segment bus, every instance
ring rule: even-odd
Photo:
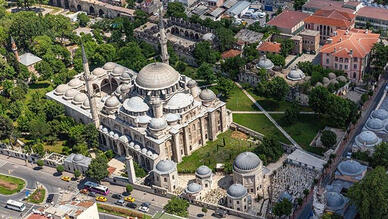
[[[24,203],[12,200],[8,200],[6,205],[5,207],[9,209],[15,210],[20,212],[24,211],[26,207]]]
[[[84,184],[84,188],[88,189],[90,191],[104,195],[108,195],[109,194],[109,190],[108,187],[101,185],[98,184],[93,182],[88,181]]]

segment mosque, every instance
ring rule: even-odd
[[[111,149],[116,153],[122,156],[131,155],[135,161],[147,170],[152,170],[160,160],[171,160],[177,163],[181,162],[183,157],[189,155],[210,140],[215,140],[219,134],[227,130],[232,121],[231,112],[227,110],[225,102],[220,101],[210,89],[200,89],[195,81],[188,77],[180,74],[168,64],[167,41],[163,23],[160,21],[160,41],[162,53],[161,57],[162,61],[149,64],[137,72],[110,61],[100,68],[96,68],[90,72],[86,56],[83,49],[83,59],[84,73],[76,76],[69,83],[59,85],[55,90],[45,94],[48,98],[56,101],[64,106],[67,114],[76,120],[85,123],[93,122],[100,133],[100,145],[106,149]]]

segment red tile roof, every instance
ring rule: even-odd
[[[258,48],[259,51],[265,52],[280,53],[281,48],[281,44],[276,42],[263,42]]]
[[[347,28],[351,27],[354,22],[355,15],[346,12],[335,10],[337,9],[333,9],[331,10],[319,10],[315,12],[312,16],[306,18],[304,21],[306,24],[311,23],[337,27],[346,29]]]
[[[226,51],[221,54],[221,56],[223,59],[235,57],[241,54],[242,52],[243,51],[233,49],[229,49],[231,50]]]
[[[310,0],[303,5],[303,7],[308,8],[313,8],[317,10],[324,9],[328,10],[332,9],[336,9],[342,11],[350,13],[354,13],[354,10],[349,8],[345,8],[343,7],[344,3],[343,1],[339,1],[321,0]]]
[[[388,9],[372,7],[364,7],[358,10],[360,11],[357,12],[357,16],[372,18],[388,21]]]
[[[301,22],[306,18],[310,16],[309,14],[297,11],[291,11],[287,10],[285,11],[284,11],[280,14],[271,20],[267,23],[269,25],[278,27],[282,28],[286,28],[290,29],[295,26]]]
[[[379,39],[380,34],[377,34],[358,29],[352,29],[351,31],[337,30],[337,35],[330,38],[332,42],[324,45],[320,52],[328,54],[330,53],[334,56],[348,58],[353,57],[364,58],[368,54],[369,54],[373,46]],[[350,53],[352,50],[352,56]]]

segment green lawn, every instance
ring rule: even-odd
[[[9,195],[20,192],[25,186],[25,181],[19,178],[14,177],[0,174],[0,194],[5,195]]]
[[[226,165],[230,165],[233,161],[236,156],[241,153],[245,151],[252,151],[254,148],[247,140],[243,139],[233,138],[231,129],[230,130],[218,135],[217,140],[213,141],[209,141],[206,145],[197,150],[193,152],[190,156],[184,157],[182,162],[178,164],[178,172],[190,173],[194,173],[197,168],[202,165],[206,165],[210,168],[214,170],[217,163],[223,163]],[[227,146],[223,147],[223,139],[225,139],[225,145]],[[219,144],[218,149],[216,148]]]
[[[242,91],[242,90],[237,87],[232,90],[230,97],[226,100],[227,104],[227,108],[233,111],[259,111],[259,110],[254,104]]]
[[[44,143],[44,149],[50,151],[50,152],[59,153],[59,154],[62,153],[63,147],[63,146],[65,143],[65,141],[53,141],[55,142],[51,145],[48,143]]]
[[[42,203],[45,197],[45,194],[46,192],[44,188],[40,188],[36,189],[28,198],[27,201],[33,203],[38,204]]]
[[[285,143],[289,143],[289,142],[286,138],[274,125],[264,114],[233,114],[233,121],[239,124],[258,132],[266,136],[271,136],[277,139],[281,142]]]
[[[153,218],[149,215],[147,214],[145,214],[121,207],[109,205],[102,204],[98,203],[97,205],[98,209],[99,212],[103,212],[104,213],[118,216],[126,218],[129,217],[127,218],[133,217],[145,219],[149,219]]]

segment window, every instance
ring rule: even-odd
[[[239,201],[235,202],[238,204],[239,204]]]
[[[348,58],[345,58],[345,62],[348,62],[349,61]]]
[[[336,62],[335,65],[335,69],[338,69],[338,66]]]
[[[335,61],[338,61],[338,57],[335,57]]]
[[[357,69],[357,64],[354,64],[354,69]]]
[[[326,64],[329,64],[330,60],[328,59],[326,59]]]
[[[344,69],[348,69],[348,65],[344,65]]]
[[[356,72],[353,73],[353,78],[356,78]]]
[[[173,181],[175,177],[174,176],[173,174],[172,177]]]
[[[344,69],[343,68],[342,64],[340,64],[339,67],[340,70]]]
[[[358,60],[357,56],[356,58],[355,56],[353,59],[354,62],[357,62]]]
[[[167,178],[164,178],[164,182],[167,182]]]

